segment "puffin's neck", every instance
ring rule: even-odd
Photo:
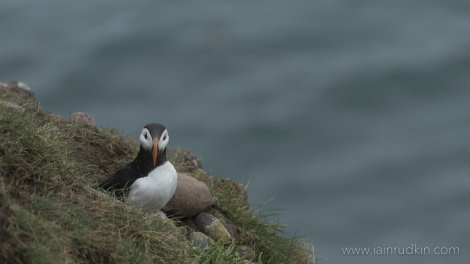
[[[167,161],[167,156],[166,149],[158,153],[157,158],[156,164],[154,167],[152,159],[152,153],[141,148],[138,153],[137,156],[133,162],[133,164],[136,168],[138,170],[143,174],[146,175],[156,167],[161,165]]]
[[[155,167],[159,166],[166,162],[167,160],[167,155],[166,148],[161,152],[159,152],[157,158],[156,165]]]

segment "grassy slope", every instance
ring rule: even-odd
[[[258,263],[308,263],[308,253],[300,239],[283,237],[280,226],[269,224],[258,214],[253,212],[232,182],[210,177],[205,172],[194,168],[177,159],[173,160],[178,171],[186,172],[206,182],[220,206],[240,229],[240,235],[236,242],[228,247],[218,243],[206,249],[192,248],[187,242],[182,231],[167,222],[160,220],[156,214],[145,214],[111,198],[103,197],[85,187],[94,185],[134,158],[138,144],[130,139],[125,139],[113,129],[100,130],[75,124],[70,122],[53,120],[41,110],[21,112],[0,107],[0,263],[195,263],[244,263],[235,253],[237,244],[249,245],[256,251]]]

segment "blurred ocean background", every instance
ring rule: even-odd
[[[0,3],[0,81],[23,81],[32,88],[44,108],[67,117],[71,112],[80,111],[91,113],[99,127],[117,127],[125,136],[137,137],[145,124],[156,121],[163,123],[169,128],[171,138],[170,147],[185,147],[202,160],[203,167],[216,176],[248,184],[249,202],[264,214],[274,214],[269,221],[287,224],[285,233],[302,237],[314,246],[319,263],[470,263],[470,2],[466,0],[396,0],[232,1],[189,0],[169,1],[19,1],[5,0]],[[456,256],[391,255],[385,256],[349,256],[342,253],[342,247],[408,247],[414,244],[425,247],[459,247],[461,253]]]

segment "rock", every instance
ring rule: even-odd
[[[219,219],[226,229],[230,234],[232,238],[237,238],[238,236],[238,229],[232,221],[226,217],[223,213],[218,210],[213,209],[208,212],[213,215],[218,219]]]
[[[20,110],[22,110],[22,106],[21,108],[18,104],[12,102],[4,101],[0,101],[0,106],[7,108],[15,109]]]
[[[48,113],[49,118],[54,121],[60,121],[62,120],[62,116],[60,114],[52,113]]]
[[[96,124],[92,116],[86,113],[82,112],[75,112],[70,115],[69,119],[73,122],[79,123],[85,125],[93,127],[96,127]]]
[[[213,200],[209,189],[206,184],[194,178],[182,173],[178,173],[178,178],[176,190],[174,195],[167,205],[165,206],[163,210],[173,215],[180,217],[188,217],[196,215],[209,209],[213,205]]]
[[[174,221],[170,219],[160,210],[157,211],[153,213],[156,220],[163,226],[167,229],[179,233],[180,231],[180,230],[176,225]]]
[[[214,242],[212,238],[208,237],[208,236],[201,232],[195,231],[196,232],[191,232],[188,236],[188,240],[192,242],[193,244],[194,245],[200,248],[205,248],[207,247]]]
[[[25,83],[13,81],[9,83],[0,83],[0,101],[12,103],[7,105],[11,106],[16,105],[22,108],[26,109],[30,109],[34,107],[37,103],[35,95],[31,90]],[[6,103],[1,103],[4,105]],[[16,106],[13,107],[16,108]]]
[[[214,216],[210,214],[206,213],[201,213],[193,220],[198,229],[205,234],[216,241],[220,239],[225,243],[229,243],[232,241],[232,237],[228,231],[224,226],[221,221]]]
[[[254,261],[256,256],[255,251],[254,253],[253,249],[248,246],[244,245],[243,245],[239,247],[237,251],[237,255],[243,258],[248,261]]]
[[[159,210],[154,213],[156,218],[160,220],[161,221],[167,221],[170,219],[160,210]]]

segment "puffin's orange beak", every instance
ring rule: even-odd
[[[159,141],[158,139],[154,139],[153,142],[153,163],[155,167],[156,165],[157,160],[158,148],[158,141]]]

